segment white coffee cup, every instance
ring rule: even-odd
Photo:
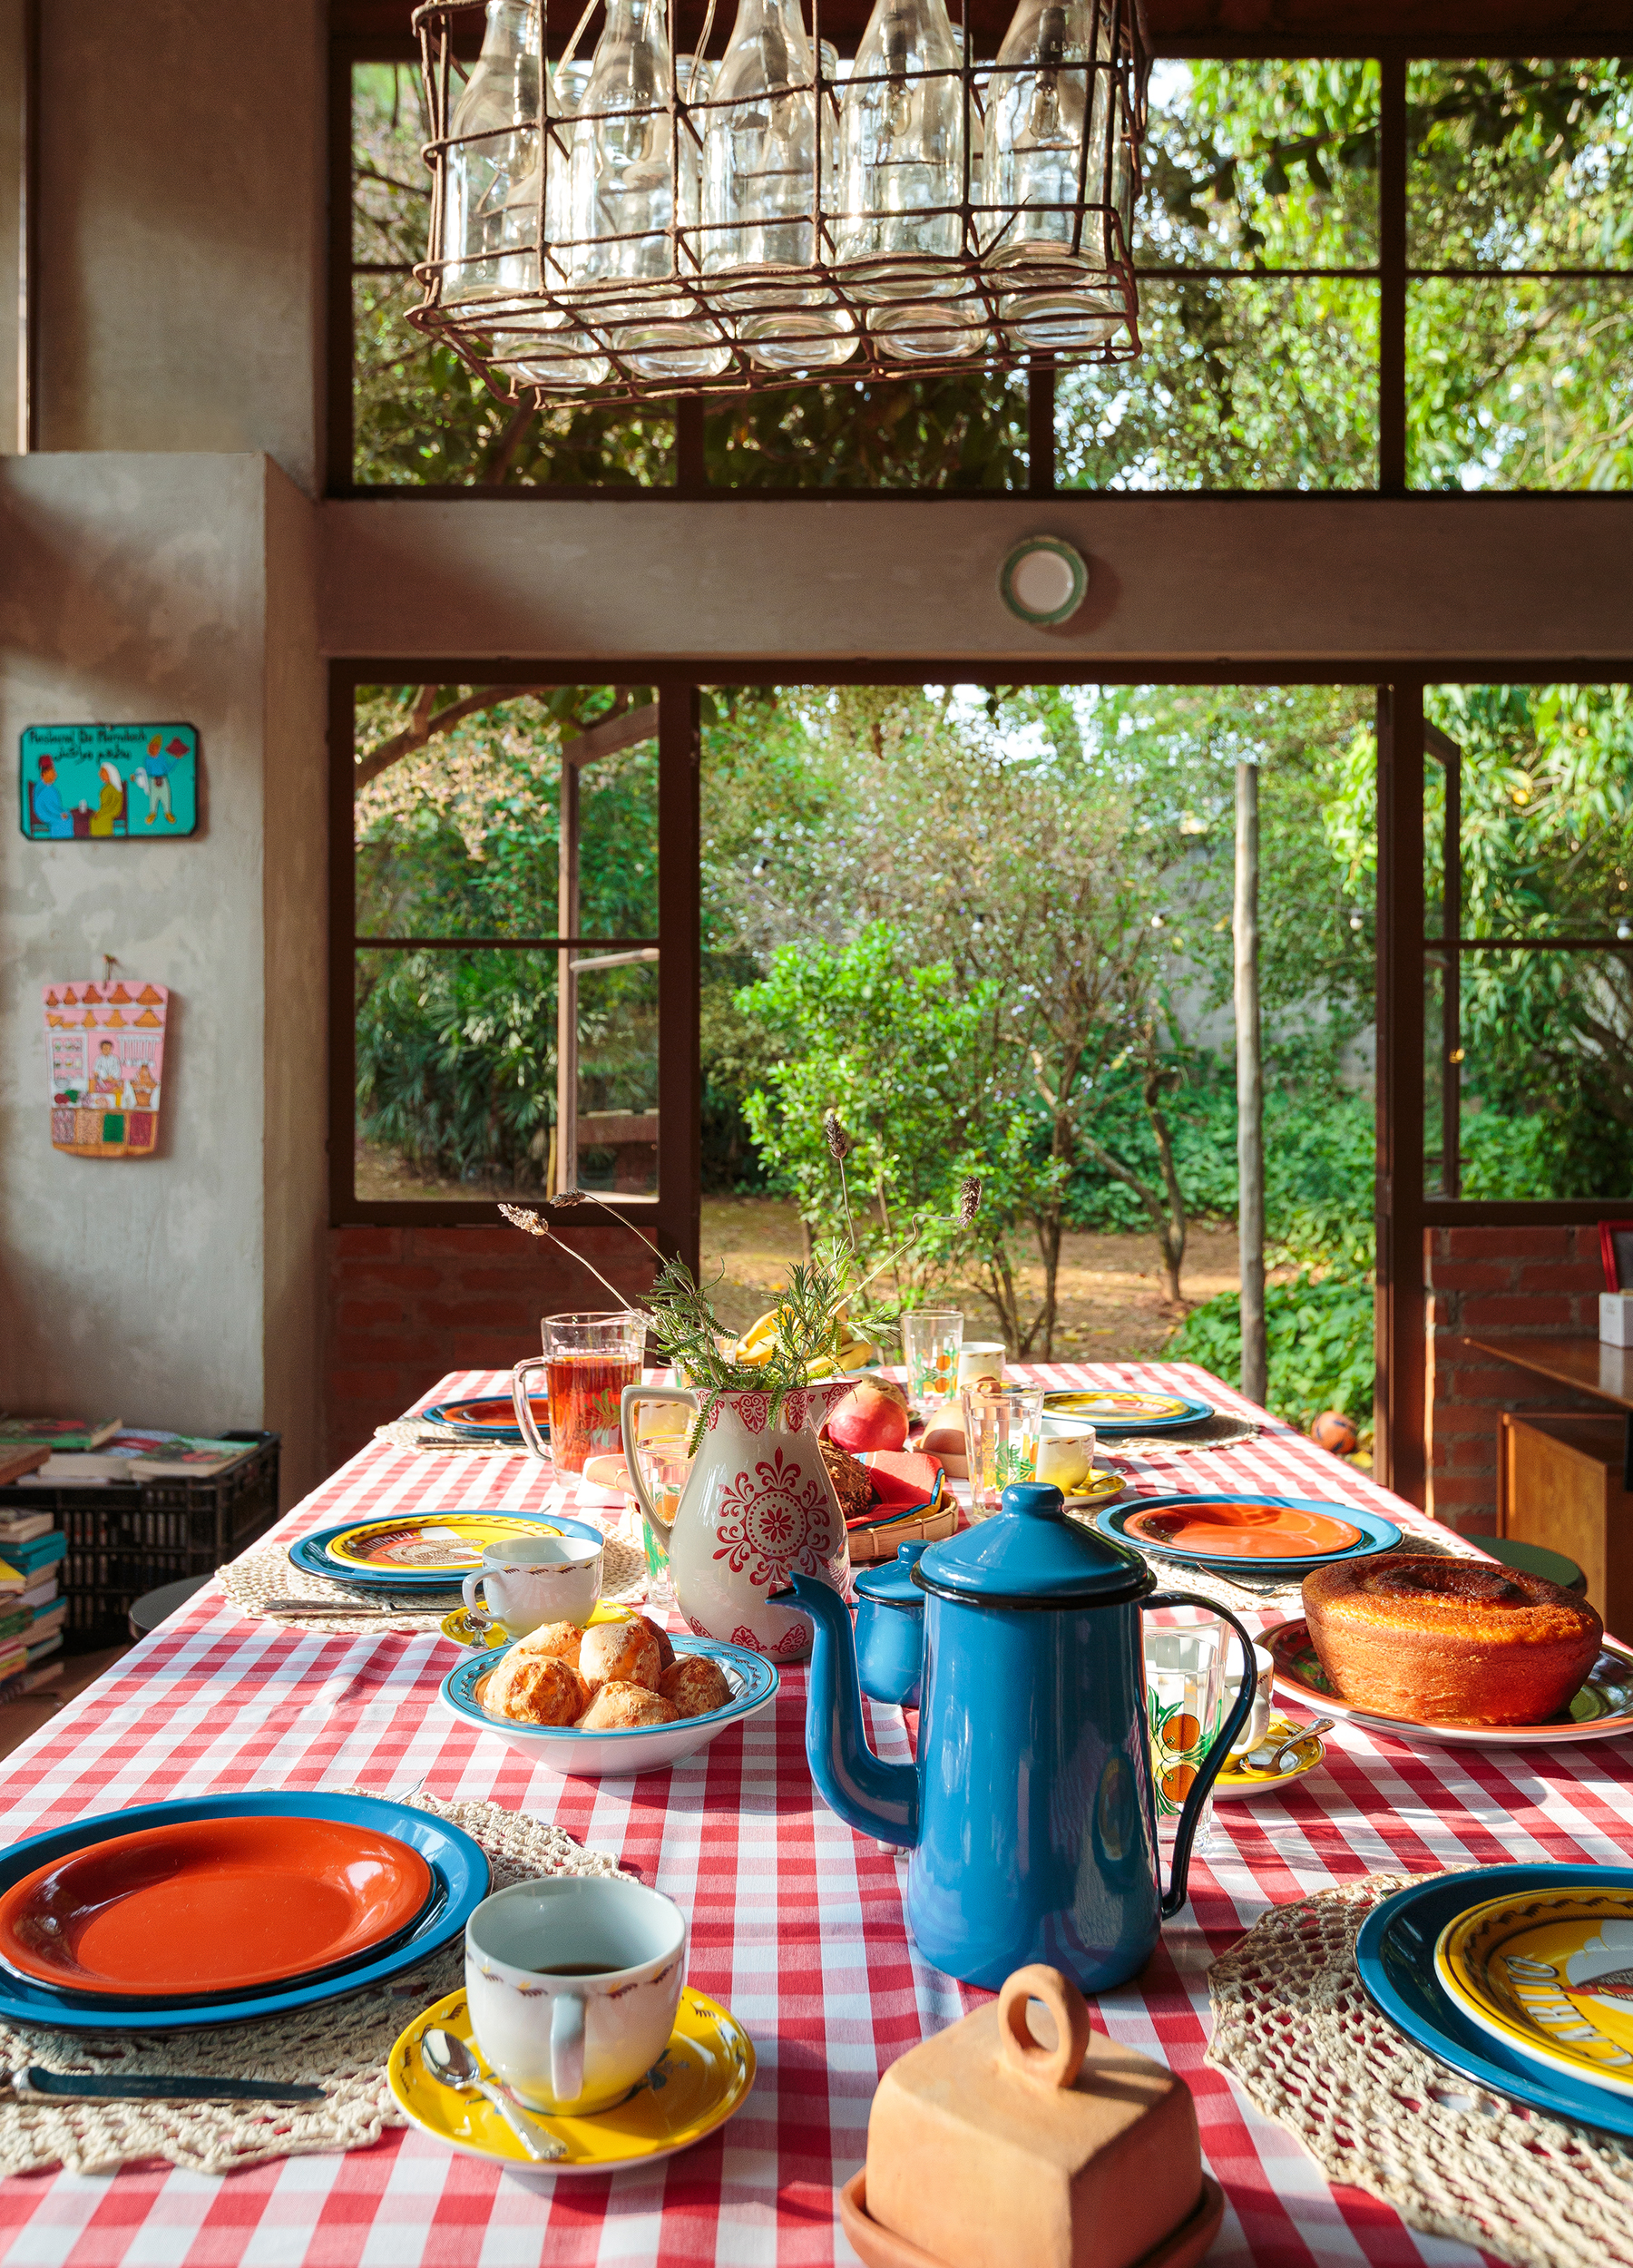
[[[1040,1482],[1052,1483],[1069,1496],[1088,1488],[1093,1473],[1096,1437],[1094,1426],[1074,1420],[1046,1417],[1042,1421],[1038,1453],[1036,1477]]]
[[[1263,1647],[1255,1646],[1256,1696],[1251,1714],[1229,1752],[1231,1759],[1238,1758],[1259,1746],[1265,1739],[1269,1726],[1275,1664],[1273,1658]],[[1234,1706],[1241,1686],[1240,1647],[1233,1645],[1226,1674],[1225,1708],[1227,1713]]]
[[[565,1620],[586,1626],[601,1598],[604,1549],[585,1537],[549,1536],[537,1538],[511,1537],[486,1546],[480,1569],[463,1579],[462,1595],[472,1618],[487,1626],[496,1622],[513,1637],[520,1637],[545,1624]],[[478,1599],[485,1592],[485,1611]]]
[[[472,2026],[484,2058],[512,2091],[532,2107],[578,2116],[603,2109],[624,2097],[660,2059],[673,2031],[685,1969],[687,1926],[681,1911],[668,1897],[635,1883],[597,1877],[562,1876],[522,1882],[484,1900],[471,1917],[465,1932],[465,1982]]]
[[[998,1388],[1002,1384],[1006,1349],[1002,1342],[975,1342],[964,1340],[959,1350],[956,1382],[961,1391],[985,1382]]]

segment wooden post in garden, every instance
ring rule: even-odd
[[[1258,878],[1259,858],[1258,772],[1254,762],[1238,762],[1236,768],[1236,841],[1234,930],[1234,982],[1238,1106],[1238,1215],[1241,1286],[1241,1389],[1252,1401],[1264,1404],[1268,1387],[1265,1305],[1265,1203],[1263,1098],[1258,939]]]

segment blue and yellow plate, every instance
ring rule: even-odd
[[[1115,1386],[1046,1392],[1043,1407],[1047,1415],[1075,1417],[1093,1425],[1098,1438],[1110,1442],[1124,1436],[1167,1432],[1204,1422],[1215,1414],[1214,1404],[1193,1397],[1151,1390]]]
[[[508,1537],[570,1536],[603,1544],[603,1532],[592,1524],[551,1513],[483,1508],[452,1508],[446,1510],[342,1523],[298,1540],[288,1548],[290,1562],[303,1572],[360,1589],[403,1595],[457,1591],[463,1578],[478,1569],[486,1544]]]
[[[1435,1976],[1452,2000],[1482,2030],[1549,2075],[1576,2077],[1633,2100],[1633,1892],[1600,1888],[1596,1879],[1491,1899],[1460,1916],[1442,1931],[1435,1949]]]
[[[1561,2071],[1549,2071],[1480,2026],[1450,1996],[1435,1973],[1435,1947],[1450,1924],[1491,1900],[1556,1895],[1561,1889],[1586,1887],[1633,1896],[1633,1867],[1543,1865],[1481,1868],[1435,1876],[1382,1901],[1366,1918],[1358,1935],[1355,1958],[1360,1981],[1378,2010],[1413,2042],[1466,2080],[1557,2117],[1633,2138],[1633,2102],[1598,2083]]]

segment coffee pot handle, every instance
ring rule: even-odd
[[[1244,1673],[1237,1701],[1205,1757],[1181,1809],[1170,1864],[1170,1882],[1159,1903],[1164,1920],[1177,1915],[1185,1905],[1190,1852],[1202,1806],[1237,1734],[1250,1717],[1256,1698],[1257,1672],[1254,1642],[1240,1621],[1217,1600],[1184,1593],[1153,1593],[1140,1602],[1143,1608],[1195,1607],[1229,1624],[1243,1649]],[[1159,1885],[1160,1889],[1160,1861],[1159,1857]]]

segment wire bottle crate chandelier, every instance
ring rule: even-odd
[[[799,0],[742,0],[722,59],[709,59],[716,2],[711,0],[691,53],[679,52],[680,0],[590,0],[552,61],[549,0],[428,0],[416,10],[431,127],[428,254],[414,271],[425,294],[409,321],[455,350],[508,399],[627,400],[1015,366],[1042,357],[1062,365],[1131,360],[1140,351],[1130,241],[1149,64],[1139,0],[1021,0],[997,55],[983,62],[943,0],[878,0],[848,65],[823,37],[818,0],[807,33]],[[455,58],[485,9],[482,54],[466,78]],[[604,10],[599,38],[580,59],[591,19]]]

